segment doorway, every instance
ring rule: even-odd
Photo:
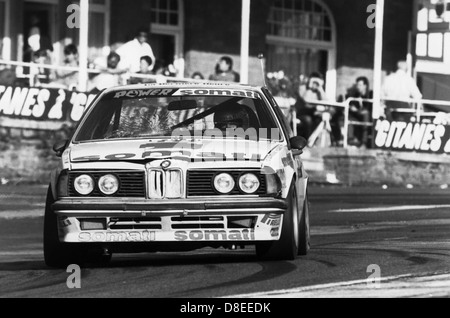
[[[159,34],[151,34],[149,42],[154,52],[157,61],[159,60],[163,67],[165,68],[174,63],[175,51],[175,36],[171,35]]]
[[[44,50],[50,53],[54,52],[53,42],[56,38],[56,24],[55,18],[56,10],[55,5],[47,3],[29,2],[25,2],[24,5],[23,35],[24,33],[23,46],[23,61],[30,62],[35,51]]]
[[[320,72],[325,78],[327,95],[335,99],[337,82],[336,73],[336,25],[332,13],[323,0],[292,0],[288,1],[274,1],[269,11],[268,25],[269,31],[266,37],[267,51],[267,69],[272,72],[284,69],[288,76],[297,79],[299,75],[309,76],[312,72]]]

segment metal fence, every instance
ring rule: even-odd
[[[31,72],[25,73],[24,69],[34,70],[39,69],[44,69],[52,71],[80,72],[80,67],[72,67],[44,64],[21,62],[0,60],[0,65],[3,65],[7,68],[15,67],[16,78],[25,80],[30,87],[34,87],[36,84],[36,76]],[[124,72],[119,74],[121,76],[122,84],[127,84],[128,80],[132,78],[145,80],[149,80],[156,83],[179,82],[196,82],[200,83],[209,81],[178,77],[173,77],[161,75],[144,74]],[[63,88],[58,83],[49,83],[47,84],[40,84],[41,87],[52,88]],[[103,72],[101,69],[89,68],[87,71],[89,75],[97,75]],[[76,87],[88,87],[83,85],[79,85]],[[70,87],[66,87],[67,89],[71,89]]]
[[[385,114],[390,111],[395,113],[404,114],[409,114],[418,122],[425,118],[429,119],[432,118],[435,124],[450,124],[450,102],[446,101],[423,99],[418,100],[414,99],[395,99],[382,99],[381,102]],[[343,109],[344,121],[342,129],[343,143],[343,148],[348,148],[349,144],[349,140],[348,139],[350,126],[364,126],[374,128],[374,124],[373,120],[368,122],[350,120],[350,108],[353,103],[374,103],[374,99],[349,98],[342,102],[318,101],[305,101],[310,105],[330,107],[335,107]],[[325,110],[322,115],[322,121],[308,140],[309,146],[313,146],[315,144],[321,133],[329,133],[329,129],[331,117]],[[386,102],[396,102],[403,103],[411,106],[408,108],[397,108],[389,110],[389,108],[386,104]],[[431,112],[425,110],[425,105],[428,107],[438,107],[448,108],[448,111],[435,111]],[[293,125],[297,125],[298,121],[294,119]]]
[[[330,125],[331,115],[329,111],[329,107],[339,108],[343,110],[343,118],[344,120],[342,129],[343,147],[348,149],[349,143],[348,137],[350,126],[364,126],[373,128],[374,124],[373,121],[367,122],[356,121],[350,120],[350,108],[353,103],[374,103],[373,99],[349,98],[342,102],[324,101],[305,101],[311,105],[325,107],[325,111],[321,112],[322,120],[309,139],[309,146],[314,146],[322,133],[330,133]],[[386,104],[390,102],[399,102],[409,106],[405,108],[396,108],[394,112],[406,114],[409,114],[418,121],[425,117],[428,118],[433,118],[441,123],[450,124],[450,101],[444,101],[423,99],[419,100],[411,99],[400,100],[382,99],[383,108],[387,108]],[[14,67],[18,78],[28,81],[28,85],[31,87],[35,86],[35,76],[28,74],[24,74],[23,68],[36,69],[40,68],[55,71],[80,72],[80,67],[72,67],[10,61],[0,60],[0,65],[10,68]],[[135,78],[145,80],[150,80],[156,83],[179,82],[206,83],[211,81],[187,78],[171,77],[160,75],[156,75],[128,73],[122,73],[123,84],[126,84],[128,79]],[[291,122],[294,133],[297,135],[297,125],[299,124],[295,108],[293,106],[288,117]],[[448,111],[426,112],[423,105],[448,108]],[[61,85],[49,83],[40,85],[41,87],[50,88],[62,88]],[[103,71],[93,68],[89,68],[88,74],[99,74]],[[328,146],[324,144],[320,146]]]

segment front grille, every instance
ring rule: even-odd
[[[172,223],[171,227],[175,230],[186,229],[225,229],[225,221],[224,217],[172,217],[171,219]]]
[[[93,172],[87,171],[82,172],[73,172],[69,173],[69,196],[74,197],[81,196],[75,191],[74,184],[74,180],[79,176],[85,174],[90,175],[94,179],[95,183],[95,188],[93,192],[88,196],[93,197],[105,197],[105,195],[99,190],[98,186],[98,182],[101,177],[107,174],[112,174],[116,176],[119,180],[120,186],[119,191],[111,197],[134,197],[145,198],[145,172],[125,171],[103,171],[101,172],[97,171]]]
[[[159,169],[150,169],[148,172],[148,195],[150,199],[161,199],[165,198],[170,199],[175,199],[183,197],[184,188],[183,175],[182,171],[178,169],[173,169],[166,171]]]
[[[161,218],[155,217],[153,218],[112,218],[108,224],[108,228],[112,230],[162,230]]]
[[[219,173],[228,173],[235,179],[236,185],[232,192],[228,195],[244,195],[239,189],[238,183],[239,177],[243,174],[248,173],[252,173],[259,177],[260,183],[260,187],[254,195],[264,195],[267,193],[266,188],[266,179],[265,175],[260,174],[260,171],[232,171],[234,172],[226,171],[188,171],[187,180],[187,193],[188,197],[201,196],[214,196],[219,195],[215,190],[213,184],[214,177]]]

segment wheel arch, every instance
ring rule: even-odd
[[[61,170],[57,169],[52,171],[50,177],[50,181],[49,185],[51,196],[52,194],[53,199],[56,199],[57,197],[57,189],[58,181]]]

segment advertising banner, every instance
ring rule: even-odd
[[[5,86],[0,86],[0,118],[6,119],[21,120],[41,122],[66,122],[75,123],[79,121],[85,110],[86,106],[92,102],[96,95],[72,91],[68,91],[63,89],[19,87]],[[8,122],[7,120],[2,120],[3,125]]]
[[[396,121],[378,120],[375,125],[375,138],[374,142],[376,148],[388,150],[410,152],[416,152],[436,154],[450,154],[450,125],[436,124],[429,122],[408,122]]]

